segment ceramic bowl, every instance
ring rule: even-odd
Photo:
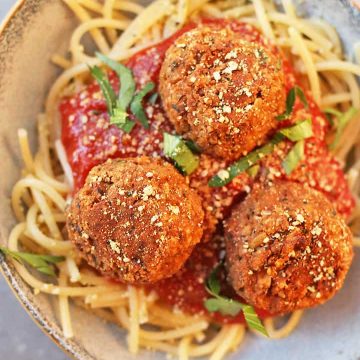
[[[73,14],[66,8],[61,0],[22,0],[17,3],[0,29],[0,144],[1,163],[0,184],[1,197],[0,208],[0,244],[5,244],[10,230],[15,223],[10,204],[10,194],[13,185],[20,175],[20,163],[16,132],[20,126],[29,130],[34,150],[36,146],[36,115],[42,110],[47,91],[59,72],[48,60],[53,53],[65,53],[68,46],[70,35],[76,24]],[[268,341],[249,334],[240,350],[230,355],[229,359],[253,360],[262,358],[266,354],[266,359],[288,360],[305,359],[354,360],[360,357],[359,335],[360,331],[360,288],[357,283],[360,276],[360,263],[356,257],[345,286],[335,298],[325,305],[316,309],[307,311],[298,329],[287,339],[276,341]],[[74,321],[75,338],[71,340],[64,339],[57,320],[56,307],[50,297],[42,295],[35,296],[15,272],[13,267],[0,256],[0,267],[2,272],[19,301],[38,325],[65,351],[72,357],[79,360],[95,360],[134,359],[127,351],[124,331],[115,326],[106,323],[89,313],[73,305],[71,310]],[[351,56],[352,45],[360,39],[360,12],[346,1],[334,0],[319,1],[303,0],[299,2],[299,9],[304,15],[324,18],[337,28],[340,34],[347,54]],[[143,351],[138,357],[145,360],[166,358],[161,353]]]

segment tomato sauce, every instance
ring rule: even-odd
[[[228,216],[233,203],[241,200],[250,191],[254,181],[263,181],[265,172],[267,178],[282,178],[306,184],[324,193],[332,202],[342,216],[349,216],[354,206],[354,200],[351,195],[340,163],[329,153],[326,142],[326,136],[329,126],[324,116],[313,100],[310,93],[306,92],[309,108],[305,109],[304,105],[297,100],[290,120],[279,122],[279,127],[288,126],[298,120],[312,118],[314,136],[305,141],[305,160],[289,176],[285,174],[281,164],[292,143],[284,142],[277,151],[263,159],[260,165],[263,170],[254,180],[245,173],[240,175],[226,187],[218,188],[209,188],[207,184],[211,177],[229,164],[213,159],[206,155],[201,155],[199,168],[190,178],[190,186],[195,187],[203,200],[205,212],[205,229],[204,242],[197,247],[181,271],[169,279],[163,280],[151,287],[157,292],[163,302],[170,305],[174,305],[187,312],[206,315],[221,323],[232,323],[243,322],[243,316],[223,316],[217,313],[209,314],[204,307],[203,302],[208,296],[204,284],[211,271],[219,261],[223,250],[221,243],[213,238],[221,236],[221,220]],[[147,130],[137,123],[130,135],[126,134],[110,123],[105,102],[98,85],[91,81],[75,94],[63,98],[59,106],[62,122],[62,139],[71,168],[73,172],[76,192],[84,183],[87,175],[92,168],[110,158],[142,156],[163,156],[162,150],[163,132],[174,133],[174,129],[161,106],[160,98],[153,105],[146,98],[144,104],[151,128]],[[159,44],[139,52],[127,61],[126,65],[132,69],[138,88],[150,80],[158,84],[160,70],[166,51],[181,34],[195,27],[195,24],[188,24],[176,34]],[[286,75],[286,88],[288,92],[298,81],[289,61],[252,26],[233,20],[205,19],[201,22],[218,27],[229,26],[244,39],[260,43],[268,48],[282,60],[282,65]],[[226,283],[226,274],[221,273],[223,293],[233,297],[237,297]],[[109,72],[109,80],[116,91],[119,87],[119,80],[113,72]],[[269,315],[259,310],[259,316]]]

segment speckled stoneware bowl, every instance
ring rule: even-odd
[[[1,162],[0,185],[1,196],[0,211],[0,243],[5,244],[9,231],[15,222],[10,206],[10,194],[12,186],[20,174],[19,150],[17,146],[16,131],[20,126],[29,129],[35,148],[36,140],[35,123],[36,115],[42,110],[46,93],[59,72],[48,60],[53,53],[64,53],[67,48],[70,35],[77,22],[60,0],[23,0],[18,2],[2,26],[0,36],[0,146]],[[299,327],[290,338],[283,340],[271,341],[248,335],[241,349],[230,355],[229,359],[253,360],[263,358],[280,360],[299,359],[355,360],[360,358],[359,334],[360,330],[360,288],[359,284],[360,272],[360,260],[356,257],[345,286],[337,297],[327,304],[319,308],[307,312]],[[56,310],[51,298],[41,295],[35,296],[14,271],[13,267],[0,256],[0,267],[14,293],[27,311],[43,330],[48,335],[65,351],[72,357],[80,360],[97,359],[95,360],[134,359],[126,350],[125,333],[116,327],[105,323],[83,310],[74,306],[71,308],[76,336],[73,340],[68,340],[63,337],[56,315]],[[360,18],[359,11],[345,0],[300,0],[299,10],[306,16],[312,16],[325,19],[335,26],[342,38],[346,51],[350,57],[352,45],[360,39]],[[165,355],[144,351],[138,356],[142,359],[165,359]]]

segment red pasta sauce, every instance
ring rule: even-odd
[[[146,98],[144,104],[150,124],[150,129],[146,130],[140,124],[136,124],[131,134],[127,134],[110,124],[105,101],[96,82],[91,81],[73,95],[63,98],[59,106],[62,123],[62,140],[73,173],[76,191],[83,185],[87,175],[92,168],[110,158],[142,156],[163,156],[161,147],[163,140],[163,132],[175,132],[162,107],[160,98],[152,105]],[[212,210],[207,213],[205,221],[205,233],[204,238],[208,241],[198,245],[182,270],[170,278],[161,281],[151,286],[165,304],[176,307],[188,313],[208,316],[220,323],[239,323],[244,321],[242,314],[234,317],[207,312],[203,304],[208,296],[204,284],[211,271],[217,264],[223,251],[221,239],[222,232],[221,219],[227,217],[233,203],[241,200],[250,191],[254,182],[265,180],[260,174],[254,179],[244,173],[224,188],[209,188],[206,183],[219,170],[230,164],[212,159],[205,155],[201,155],[199,168],[190,178],[190,185],[197,189],[204,202],[204,206]],[[279,127],[288,126],[295,121],[306,118],[312,119],[314,137],[305,140],[305,158],[297,168],[289,176],[285,174],[281,164],[292,143],[284,142],[279,150],[262,160],[260,168],[266,170],[266,178],[277,178],[288,179],[305,184],[322,192],[335,206],[340,214],[345,217],[349,216],[354,206],[354,200],[349,190],[341,165],[329,152],[325,139],[329,126],[323,114],[313,101],[310,93],[306,91],[309,108],[305,109],[304,105],[297,100],[290,119],[279,123]],[[166,51],[181,34],[195,27],[197,24],[188,24],[173,36],[132,56],[125,64],[133,71],[138,88],[143,86],[148,80],[158,84],[160,70]],[[261,43],[273,52],[281,59],[286,78],[286,90],[288,91],[299,82],[289,62],[276,47],[270,44],[254,27],[234,20],[205,19],[201,22],[216,27],[230,26],[241,37],[249,41]],[[226,281],[226,275],[223,270],[219,275],[223,285],[222,294],[237,298]],[[109,72],[110,81],[116,92],[119,87],[119,80],[113,72]],[[258,309],[259,317],[270,315]]]

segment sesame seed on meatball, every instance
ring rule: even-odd
[[[133,158],[110,160],[101,165],[94,167],[89,174],[83,187],[75,196],[67,213],[67,227],[70,239],[74,243],[79,254],[86,262],[104,275],[130,284],[147,284],[169,277],[177,272],[190,255],[195,245],[201,240],[202,234],[203,211],[200,198],[186,183],[186,179],[178,173],[173,166],[163,160],[140,157]]]
[[[172,47],[167,51],[160,75],[160,92],[164,107],[177,132],[197,143],[205,153],[226,160],[235,160],[244,155],[263,142],[271,130],[277,126],[275,116],[283,112],[286,98],[283,73],[280,60],[262,45],[245,41],[228,27],[221,29],[203,26],[198,27],[180,36]]]
[[[313,306],[323,303],[329,299],[341,288],[352,261],[353,252],[351,231],[323,194],[297,183],[281,181],[273,183],[257,185],[249,196],[234,209],[231,216],[225,223],[227,260],[229,279],[237,293],[254,306],[267,310],[272,313],[279,314]]]

